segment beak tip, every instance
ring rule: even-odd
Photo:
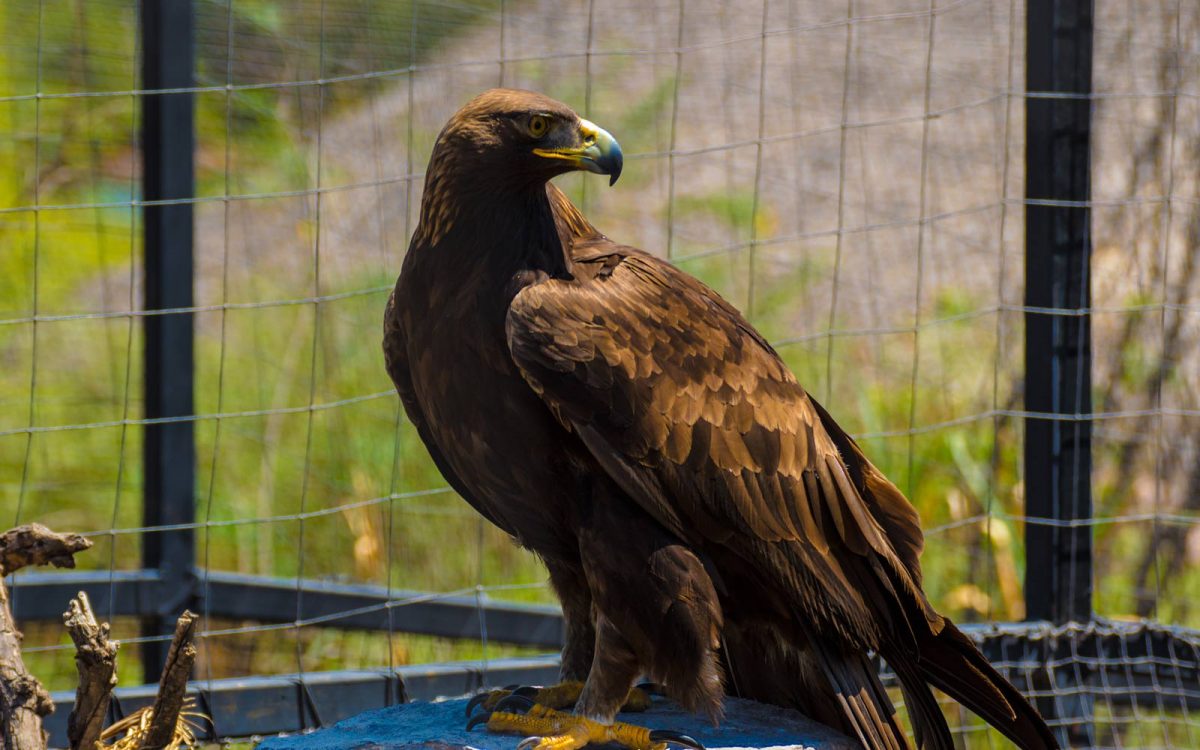
[[[618,181],[623,169],[623,154],[619,146],[614,140],[608,160],[609,162],[609,169],[608,173],[610,177],[609,185],[612,186]]]
[[[609,186],[614,185],[621,175],[623,167],[623,153],[620,145],[611,134],[588,120],[581,120],[581,134],[591,137],[582,153],[584,157],[580,162],[579,167],[588,171],[609,176]]]

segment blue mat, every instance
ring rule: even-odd
[[[490,734],[481,726],[470,732],[464,731],[466,698],[433,702],[417,702],[366,712],[327,728],[300,735],[268,738],[259,745],[259,750],[301,750],[402,749],[429,745],[454,748],[468,747],[483,750],[514,750],[522,737]],[[719,728],[714,728],[705,720],[687,712],[665,699],[657,698],[648,712],[622,714],[618,719],[652,728],[673,729],[690,735],[712,750],[724,748],[809,748],[815,750],[848,750],[859,747],[857,743],[793,711],[739,699],[726,699],[726,717]]]

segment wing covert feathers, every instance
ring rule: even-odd
[[[594,257],[623,256],[607,275],[587,277],[586,268],[569,280],[549,279],[526,287],[515,296],[506,319],[509,348],[524,377],[564,424],[578,432],[583,425],[596,434],[587,440],[609,472],[620,461],[627,491],[685,539],[696,516],[761,541],[788,545],[800,560],[816,560],[832,550],[834,567],[882,565],[886,588],[899,590],[928,610],[920,591],[917,559],[922,541],[915,510],[869,463],[841,431],[829,432],[826,414],[799,385],[771,347],[727,303],[701,283],[656,258],[606,242],[592,242]],[[633,475],[651,476],[666,491],[646,494],[627,486]],[[848,578],[847,600],[857,599]],[[858,611],[860,620],[872,620],[867,611]],[[859,600],[852,609],[870,606]]]

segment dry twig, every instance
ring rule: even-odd
[[[64,622],[75,644],[76,650],[75,658],[79,679],[74,707],[68,721],[68,737],[72,750],[92,750],[100,738],[103,724],[117,679],[115,671],[115,660],[118,644],[109,639],[109,624],[97,622],[86,593],[81,591],[70,603],[70,608],[64,615]]]
[[[179,617],[147,729],[140,746],[144,750],[159,750],[171,746],[176,735],[187,687],[187,683],[196,654],[194,639],[196,615],[186,610]]]

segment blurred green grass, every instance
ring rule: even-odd
[[[337,578],[438,592],[518,584],[493,596],[550,603],[542,565],[480,519],[448,490],[400,412],[378,350],[379,320],[398,259],[391,270],[335,276],[319,292],[356,294],[320,303],[197,313],[197,409],[200,414],[253,414],[197,421],[199,522],[200,561],[206,567],[267,575]],[[909,428],[945,423],[994,408],[1019,407],[1020,318],[1005,319],[1000,340],[996,315],[964,291],[943,288],[922,302],[920,336],[904,331],[879,335],[796,335],[806,292],[833,282],[835,249],[830,239],[789,256],[747,250],[754,238],[770,235],[777,209],[745,189],[678,197],[673,214],[744,245],[730,252],[703,255],[709,245],[678,236],[671,252],[681,265],[746,309],[807,387],[861,442],[871,457],[914,501],[930,534],[923,562],[928,592],[938,607],[960,621],[1021,619],[1024,569],[1020,422],[999,416],[908,435]],[[135,425],[25,433],[23,427],[118,422],[141,417],[139,319],[119,317],[0,324],[0,433],[0,479],[0,512],[7,523],[36,520],[56,528],[94,532],[96,548],[78,561],[89,569],[137,568],[139,533],[105,533],[140,526],[140,431]],[[292,80],[404,67],[470,28],[493,3],[419,4],[422,34],[413,36],[411,2],[329,3],[322,19],[317,2],[301,3],[285,14],[277,2],[237,2],[231,16],[242,44],[262,52],[227,63],[224,47],[230,8],[217,2],[199,2],[198,49],[202,85]],[[142,253],[135,211],[113,207],[0,212],[0,321],[136,308],[136,269]],[[137,102],[130,96],[0,101],[0,208],[130,201],[138,195],[135,158]],[[137,22],[126,2],[0,5],[0,28],[12,42],[0,48],[0,96],[69,91],[123,91],[136,87],[132,41]],[[236,167],[239,192],[269,192],[315,183],[308,132],[313,102],[282,88],[197,96],[199,195],[224,195],[226,152]],[[218,676],[481,657],[481,644],[423,637],[310,629],[297,633],[228,637],[206,643],[201,669]],[[1148,523],[1097,526],[1097,611],[1116,618],[1133,614],[1139,583],[1129,565],[1152,541]],[[672,78],[630,103],[619,129],[636,135],[670,115]],[[1166,621],[1196,626],[1200,576],[1188,568],[1157,612]],[[71,652],[32,650],[29,663],[53,690],[74,685]],[[294,298],[295,284],[260,272],[250,288],[258,301]],[[331,87],[323,105],[326,115],[363,104],[367,89]],[[1125,370],[1133,388],[1149,375],[1148,355],[1133,341]],[[56,623],[27,627],[31,647],[68,643]],[[1110,513],[1126,512],[1125,499],[1104,494],[1116,480],[1100,471],[1096,491]],[[120,652],[127,683],[139,672],[135,647]],[[580,101],[583,87],[565,80],[554,94]],[[637,191],[649,183],[632,170],[622,188]],[[136,622],[114,622],[118,638],[136,635]],[[347,400],[336,408],[257,414]],[[491,644],[490,657],[524,652]],[[911,373],[917,346],[923,366],[914,384]],[[1116,446],[1102,448],[1096,463],[1111,462]],[[315,64],[323,37],[328,68]],[[619,59],[600,75],[620,75]],[[566,183],[576,199],[584,187]],[[296,514],[329,511],[298,521]]]

